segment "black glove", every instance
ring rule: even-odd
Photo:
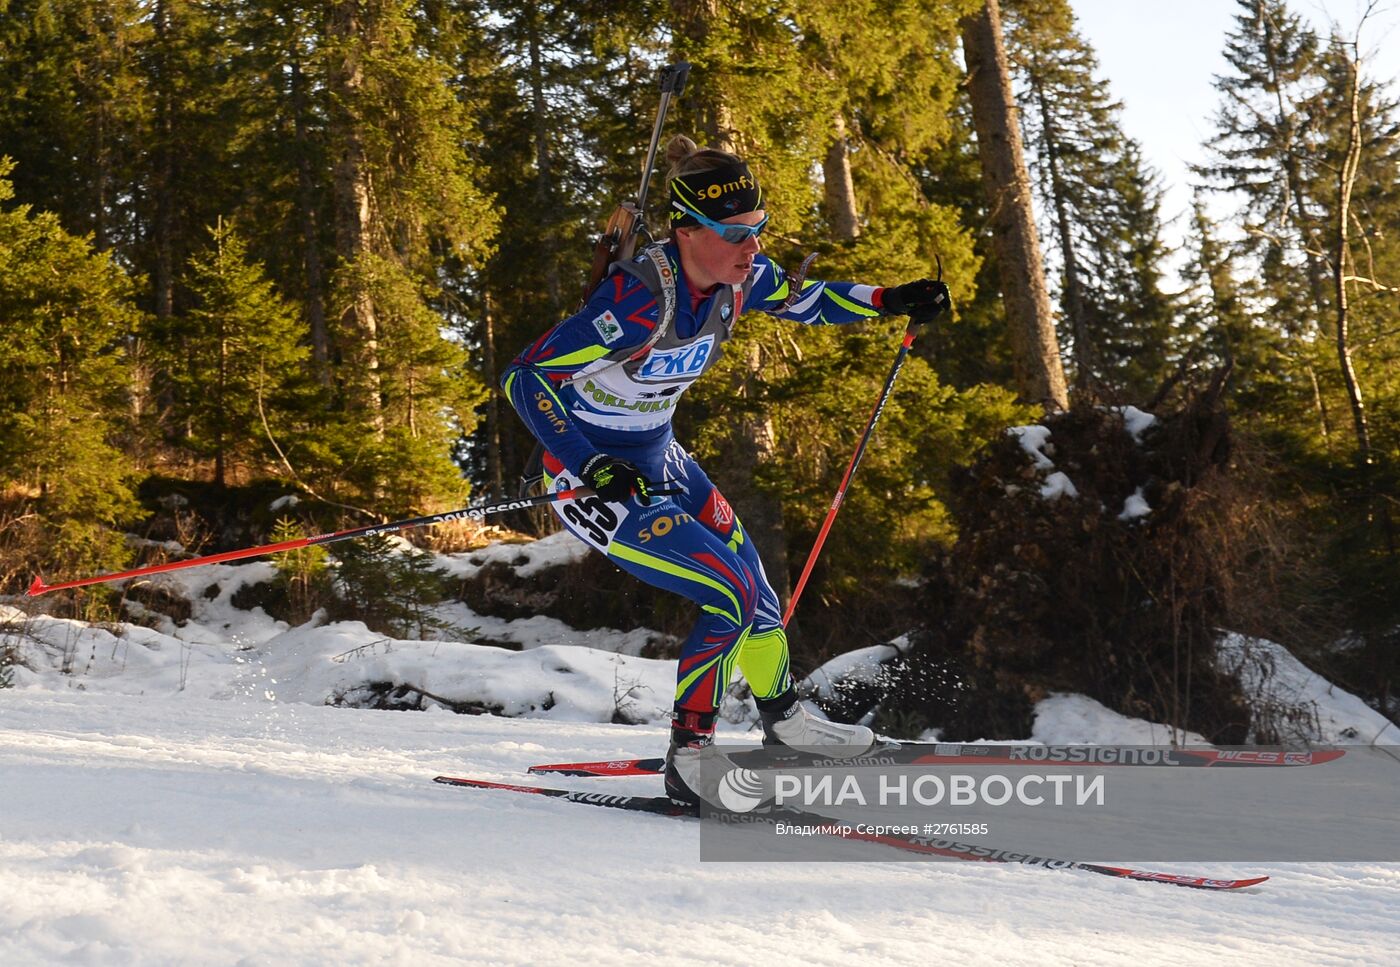
[[[649,504],[648,483],[638,468],[629,462],[603,453],[597,453],[587,461],[580,472],[580,476],[584,483],[606,502],[624,502],[635,493],[643,506]]]
[[[951,303],[948,287],[943,282],[925,278],[894,287],[885,288],[882,295],[882,303],[885,315],[896,314],[913,316],[919,322],[927,322],[948,309]]]

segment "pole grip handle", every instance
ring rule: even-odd
[[[691,66],[689,62],[681,61],[663,68],[660,75],[660,92],[678,96],[683,92]]]

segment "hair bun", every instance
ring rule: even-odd
[[[668,167],[674,170],[682,166],[684,162],[699,151],[697,144],[689,137],[685,135],[675,135],[670,139],[665,148],[665,160]]]

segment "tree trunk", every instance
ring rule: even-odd
[[[1338,179],[1337,209],[1333,257],[1333,274],[1336,328],[1336,349],[1352,415],[1360,463],[1369,465],[1372,460],[1367,419],[1363,397],[1352,359],[1349,335],[1349,313],[1348,272],[1352,259],[1349,237],[1352,194],[1361,156],[1360,91],[1359,64],[1353,58],[1349,64],[1349,124],[1346,155]]]
[[[305,124],[308,113],[304,76],[301,69],[300,55],[294,52],[291,61],[291,100],[298,173],[298,209],[302,239],[305,280],[305,304],[311,339],[313,365],[318,383],[324,387],[331,386],[329,337],[325,314],[324,275],[317,220],[315,183],[310,155],[310,146]]]
[[[671,8],[675,21],[674,38],[684,38],[684,44],[673,44],[673,52],[677,59],[683,58],[699,62],[697,77],[704,88],[698,95],[692,87],[700,127],[708,146],[733,153],[737,150],[736,134],[732,111],[724,97],[720,95],[714,82],[702,79],[704,66],[717,60],[707,48],[713,22],[719,18],[719,0],[671,0]]]
[[[1064,272],[1064,311],[1069,323],[1074,342],[1075,385],[1078,390],[1085,390],[1092,384],[1094,375],[1093,350],[1088,330],[1088,323],[1077,255],[1074,248],[1054,120],[1043,87],[1036,83],[1035,93],[1045,134],[1045,147]]]
[[[963,19],[962,37],[968,72],[968,82],[984,188],[989,202],[993,249],[998,263],[1019,395],[1052,410],[1068,408],[1068,398],[1034,219],[1031,192],[1003,40],[997,0],[987,0],[980,11]]]
[[[493,494],[501,498],[505,498],[501,446],[500,417],[502,393],[498,385],[498,372],[495,353],[495,318],[493,301],[488,291],[483,296],[483,374],[490,393],[485,409],[485,418],[488,451],[486,455],[487,475]]]
[[[347,302],[339,320],[351,344],[345,347],[343,371],[349,409],[363,413],[378,438],[384,431],[379,366],[379,323],[376,305],[363,277],[358,275],[371,251],[374,218],[370,175],[363,137],[356,111],[364,83],[364,48],[368,45],[366,25],[360,17],[360,4],[354,0],[339,0],[331,11],[330,32],[339,49],[328,74],[334,110],[335,142],[340,153],[334,173],[337,254],[343,271],[351,275]]]
[[[823,165],[825,199],[832,235],[841,240],[855,240],[860,234],[859,213],[854,189],[844,117],[838,111],[833,118],[832,136]]]
[[[545,95],[538,5],[532,2],[527,6],[526,19],[529,54],[529,79],[534,119],[534,142],[536,165],[535,192],[537,208],[541,212],[552,211],[551,199],[553,192],[552,162],[548,141],[550,126]],[[564,304],[562,294],[558,260],[553,251],[553,236],[545,235],[545,283],[550,302],[548,315],[550,319],[558,315]]]
[[[171,55],[171,18],[167,2],[160,0],[154,7],[153,20],[158,52],[155,60],[156,102],[156,171],[154,189],[155,212],[152,228],[154,248],[154,313],[159,320],[169,318],[173,313],[174,268],[173,261],[175,162],[174,100],[170,65]]]
[[[1274,124],[1283,133],[1284,149],[1282,158],[1289,204],[1285,204],[1285,217],[1293,216],[1303,249],[1310,293],[1315,307],[1319,327],[1326,313],[1325,284],[1326,271],[1322,262],[1316,230],[1307,207],[1299,156],[1296,114],[1286,100],[1281,79],[1272,19],[1265,12],[1260,24],[1264,33],[1263,48],[1278,111]]]

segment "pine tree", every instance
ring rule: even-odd
[[[132,255],[151,283],[151,310],[159,321],[178,311],[183,293],[175,290],[191,253],[202,245],[205,226],[236,204],[242,188],[230,179],[207,177],[228,165],[228,147],[237,142],[236,112],[229,109],[242,95],[236,80],[232,84],[226,73],[235,51],[230,40],[230,22],[216,6],[185,0],[156,0],[148,6],[147,21],[151,31],[141,47],[144,92],[148,103],[148,128],[143,138],[143,160],[136,173],[141,201],[137,214],[147,232]]]
[[[324,30],[325,8],[322,4],[282,0],[240,7],[231,12],[225,28],[234,47],[228,59],[229,80],[221,96],[224,114],[231,117],[228,167],[240,174],[237,196],[218,212],[233,214],[253,258],[263,264],[280,291],[300,305],[316,381],[329,392],[331,388],[332,347],[327,319],[328,273],[333,254],[327,94],[316,40]]]
[[[1191,229],[1186,246],[1188,257],[1183,274],[1191,288],[1184,314],[1192,342],[1203,350],[1203,362],[1212,367],[1231,366],[1230,386],[1241,417],[1247,420],[1267,419],[1277,404],[1279,386],[1277,370],[1285,352],[1278,330],[1259,324],[1254,315],[1258,288],[1239,267],[1235,251],[1223,238],[1224,228],[1209,217],[1203,196],[1198,192],[1193,200]]]
[[[1112,99],[1093,52],[1075,30],[1073,14],[1066,0],[1007,0],[1007,51],[1018,83],[1018,100],[1031,165],[1037,176],[1037,193],[1061,274],[1059,300],[1074,366],[1075,386],[1138,400],[1147,399],[1166,375],[1175,313],[1172,300],[1160,290],[1166,249],[1160,217],[1161,191],[1156,177],[1143,162],[1141,148],[1121,130],[1120,105]]]
[[[1368,77],[1358,37],[1344,38],[1334,33],[1320,64],[1325,80],[1313,109],[1319,136],[1317,174],[1309,188],[1327,217],[1317,240],[1329,274],[1331,306],[1322,328],[1330,334],[1345,406],[1350,412],[1357,461],[1368,465],[1376,458],[1366,400],[1377,383],[1394,386],[1392,361],[1400,342],[1394,330],[1400,315],[1393,297],[1399,288],[1400,248],[1388,237],[1400,214],[1400,106],[1392,95]],[[1377,356],[1387,361],[1376,367],[1371,358]]]
[[[1305,23],[1276,0],[1240,0],[1241,11],[1225,52],[1235,72],[1218,83],[1226,97],[1217,122],[1219,133],[1211,142],[1214,161],[1198,170],[1208,183],[1236,200],[1243,235],[1237,246],[1246,270],[1260,281],[1261,320],[1278,329],[1286,358],[1280,369],[1280,385],[1291,389],[1280,402],[1303,439],[1324,452],[1340,448],[1338,432],[1350,421],[1356,451],[1367,452],[1363,395],[1365,363],[1350,363],[1342,343],[1373,346],[1384,356],[1387,304],[1383,297],[1389,248],[1385,230],[1395,210],[1394,103],[1374,84],[1366,79],[1340,39],[1325,49]],[[1354,234],[1341,231],[1345,181],[1355,201],[1344,218]],[[1369,333],[1352,340],[1347,331],[1357,325]],[[1377,281],[1338,285],[1342,277]],[[1366,251],[1361,261],[1349,238]]]
[[[1355,644],[1343,658],[1330,648],[1321,655],[1349,686],[1368,692],[1384,707],[1396,681],[1394,584],[1400,572],[1400,550],[1392,507],[1395,484],[1398,342],[1394,294],[1400,262],[1389,232],[1400,216],[1400,162],[1396,153],[1397,110],[1390,93],[1367,78],[1357,35],[1325,45],[1277,0],[1242,0],[1226,53],[1234,71],[1218,83],[1225,97],[1212,147],[1215,158],[1198,173],[1237,204],[1239,274],[1250,279],[1251,347],[1268,353],[1249,376],[1251,389],[1268,391],[1248,416],[1280,455],[1275,471],[1292,518],[1316,536],[1316,566],[1338,579],[1331,600]]]
[[[172,380],[178,394],[172,416],[188,429],[187,447],[213,459],[213,482],[222,487],[230,482],[231,469],[241,465],[260,473],[277,472],[272,462],[279,431],[285,431],[308,354],[300,340],[301,326],[294,309],[275,291],[260,267],[249,259],[247,245],[232,223],[221,221],[209,229],[209,248],[190,259],[187,283],[194,305],[174,330],[179,336],[177,357],[171,360]]]
[[[803,240],[820,253],[823,271],[890,281],[932,273],[938,260],[949,278],[959,280],[959,297],[971,297],[969,283],[979,267],[970,236],[958,223],[957,209],[948,201],[932,198],[914,174],[956,135],[955,107],[962,78],[953,39],[960,15],[976,6],[975,0],[955,4],[911,2],[892,7],[875,3],[807,3],[795,8],[794,16],[802,31],[800,53],[809,73],[822,77],[822,86],[809,92],[831,112],[831,123],[819,133],[818,145],[824,141],[822,203],[802,231]]]
[[[1385,710],[1400,674],[1400,609],[1393,592],[1400,578],[1400,536],[1397,532],[1394,496],[1400,483],[1400,264],[1400,248],[1391,236],[1400,218],[1400,107],[1391,93],[1370,78],[1360,49],[1365,18],[1354,34],[1343,38],[1335,28],[1321,65],[1326,81],[1317,102],[1316,122],[1321,134],[1316,194],[1324,204],[1328,219],[1319,234],[1331,280],[1331,316],[1326,322],[1331,360],[1338,384],[1338,409],[1350,414],[1349,442],[1332,475],[1338,498],[1327,507],[1336,571],[1343,575],[1353,622],[1363,643],[1353,658],[1359,674]]]
[[[1207,143],[1214,160],[1196,170],[1211,189],[1228,194],[1238,205],[1236,217],[1245,234],[1240,249],[1267,284],[1275,315],[1293,334],[1311,334],[1327,309],[1326,274],[1318,241],[1322,222],[1316,197],[1308,188],[1315,162],[1316,131],[1309,106],[1321,87],[1317,69],[1319,42],[1314,32],[1280,0],[1237,0],[1236,28],[1227,38],[1225,55],[1234,72],[1219,78],[1217,85],[1223,96],[1216,120],[1217,134]]]
[[[1320,45],[1316,34],[1280,0],[1237,0],[1236,27],[1226,39],[1225,56],[1233,71],[1216,82],[1222,96],[1215,134],[1207,144],[1212,161],[1195,169],[1205,188],[1235,207],[1231,220],[1239,237],[1232,242],[1240,270],[1255,281],[1255,315],[1260,324],[1277,329],[1282,356],[1272,369],[1273,416],[1297,443],[1325,450],[1334,444],[1337,412],[1333,389],[1335,368],[1321,351],[1321,326],[1331,307],[1320,234],[1326,221],[1322,201],[1313,189],[1319,157],[1316,101],[1322,84],[1318,71]]]
[[[0,211],[0,353],[0,486],[39,513],[42,534],[34,543],[44,557],[29,563],[80,572],[125,564],[128,552],[114,526],[134,519],[139,513],[132,487],[135,470],[121,448],[128,381],[124,352],[139,323],[132,283],[110,256],[94,252],[90,240],[66,233],[53,213],[36,213],[28,204]],[[0,157],[0,205],[12,199],[11,160]]]
[[[17,164],[13,186],[19,200],[56,215],[67,232],[92,235],[97,249],[116,248],[127,255],[140,239],[140,225],[135,213],[137,172],[149,121],[149,102],[141,77],[139,55],[151,32],[137,0],[9,0],[0,16],[0,143]]]
[[[432,304],[440,295],[439,267],[450,257],[473,265],[486,254],[495,226],[495,213],[482,187],[479,166],[467,149],[475,135],[476,123],[466,101],[450,86],[451,68],[438,51],[448,40],[406,0],[377,0],[369,5],[343,0],[331,6],[316,58],[327,92],[329,155],[333,160],[335,264],[330,286],[332,342],[340,360],[334,371],[347,434],[332,445],[344,461],[346,481],[377,502],[398,509],[437,499],[460,499],[463,487],[448,455],[453,438],[474,428],[484,386],[466,362],[464,347],[443,337],[444,321]]]

